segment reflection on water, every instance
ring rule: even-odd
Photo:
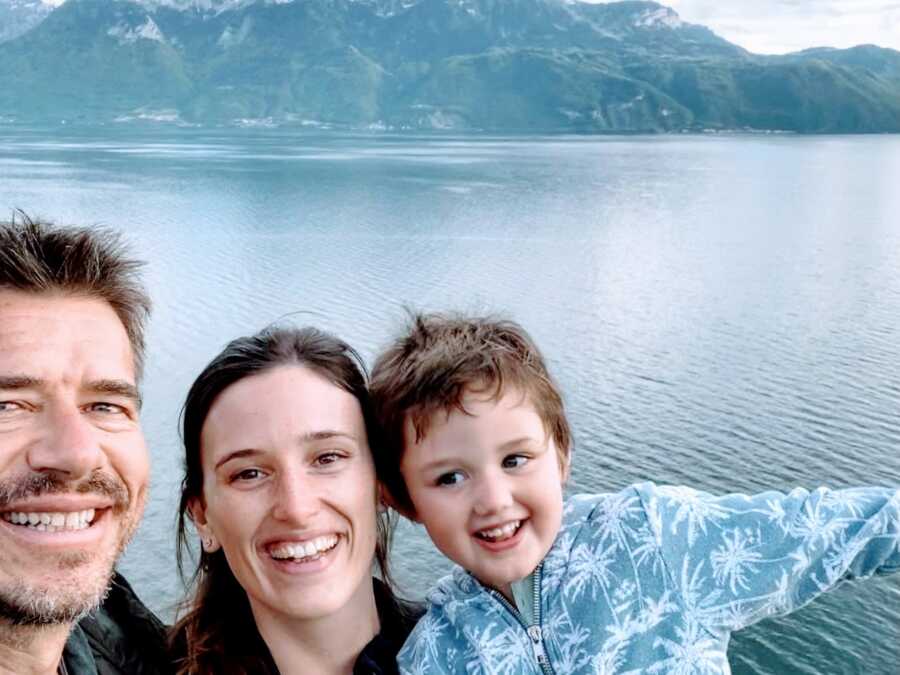
[[[19,207],[57,220],[124,227],[146,259],[156,310],[149,340],[145,425],[154,456],[153,496],[124,569],[151,605],[167,614],[179,592],[173,564],[173,526],[180,468],[177,414],[188,385],[207,360],[229,340],[285,315],[335,331],[370,357],[403,323],[403,306],[506,312],[525,324],[544,348],[564,389],[577,440],[570,491],[602,491],[640,480],[681,483],[716,492],[897,482],[900,475],[900,193],[900,138],[679,137],[491,138],[302,135],[276,131],[69,131],[65,137],[37,129],[0,127],[0,209]],[[766,622],[736,636],[730,654],[735,673],[894,673],[900,656],[900,582],[888,579],[849,585],[787,619]],[[420,593],[446,566],[417,528],[406,525],[398,538],[396,566],[408,588]]]

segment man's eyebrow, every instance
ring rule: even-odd
[[[86,391],[97,394],[105,394],[119,396],[130,399],[139,407],[142,405],[142,399],[139,391],[135,385],[125,380],[107,379],[89,381],[84,388]]]
[[[0,375],[0,390],[40,389],[45,384],[44,380],[24,375]]]
[[[142,404],[142,399],[138,389],[135,385],[125,380],[111,379],[101,379],[87,382],[83,389],[91,393],[120,396],[132,400],[139,408]],[[43,379],[25,375],[0,375],[0,390],[38,390],[46,387],[47,381]]]

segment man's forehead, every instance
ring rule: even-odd
[[[134,361],[131,345],[123,325],[110,305],[102,300],[77,296],[72,297],[0,291],[0,373],[7,375],[24,375],[40,379],[54,379],[65,378],[71,381],[113,379],[135,382]]]

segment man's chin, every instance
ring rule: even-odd
[[[95,560],[93,564],[68,556],[60,561],[58,580],[45,579],[38,583],[21,580],[17,583],[7,579],[0,582],[0,618],[15,626],[45,626],[75,623],[101,604],[107,595],[113,571],[112,562],[106,561],[102,564]]]

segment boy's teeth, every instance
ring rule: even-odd
[[[288,542],[276,545],[270,548],[270,555],[274,558],[280,560],[294,559],[296,560],[313,559],[336,546],[338,542],[338,536],[334,534],[321,536],[315,539],[304,542]]]
[[[82,530],[90,526],[95,516],[95,508],[74,512],[5,512],[1,514],[3,519],[11,523],[40,531],[52,532]]]
[[[501,527],[484,530],[477,532],[479,536],[485,539],[494,540],[506,539],[512,536],[517,530],[521,524],[521,521],[516,520],[506,524]]]

